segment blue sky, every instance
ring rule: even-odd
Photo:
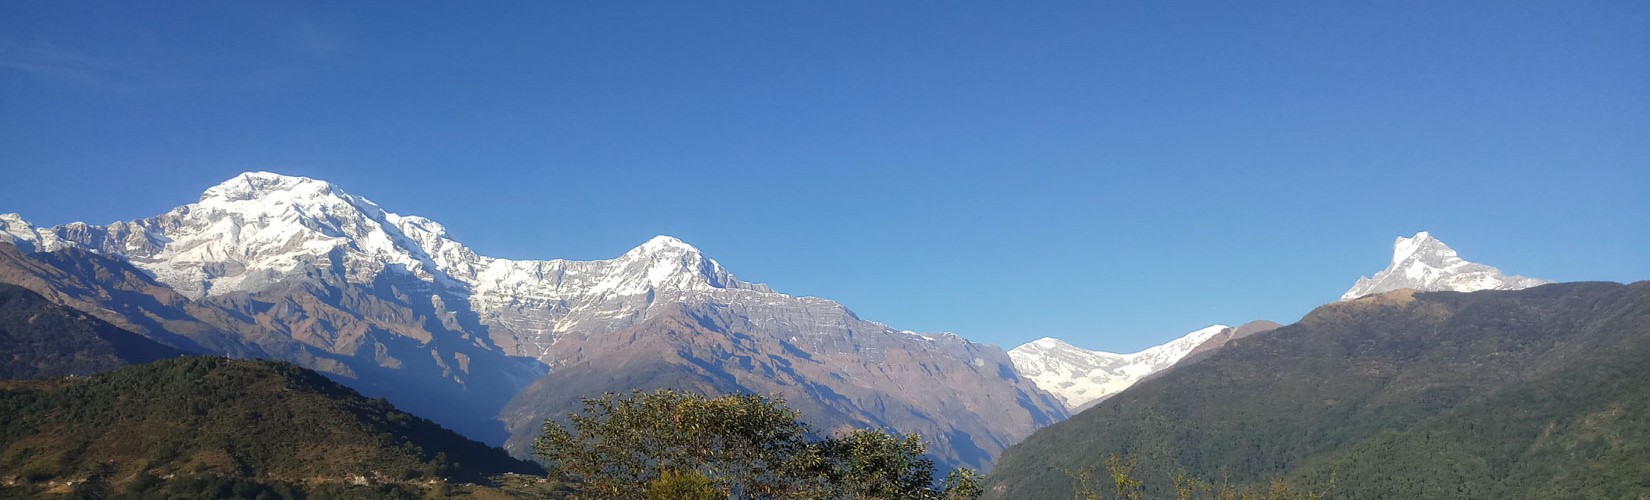
[[[0,3],[0,208],[39,223],[107,222],[159,214],[242,170],[267,170],[330,180],[395,212],[435,218],[480,253],[513,258],[610,258],[658,233],[683,237],[739,275],[785,292],[837,299],[865,317],[901,328],[951,331],[1006,347],[1047,335],[1114,352],[1138,349],[1212,323],[1295,319],[1386,264],[1392,238],[1428,229],[1472,260],[1547,279],[1633,281],[1650,275],[1650,2],[1228,2],[636,2],[360,4],[279,2],[113,3],[21,1]]]

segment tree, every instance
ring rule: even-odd
[[[666,470],[661,473],[659,478],[650,484],[645,494],[646,500],[723,500],[729,497],[727,493],[718,488],[708,477],[696,471],[682,472],[671,470]]]
[[[842,437],[827,439],[823,444],[825,455],[831,459],[832,482],[842,496],[850,498],[922,498],[930,494],[933,471],[932,461],[923,455],[926,447],[917,435],[898,436],[872,429],[854,429]]]
[[[798,412],[787,408],[781,400],[754,395],[703,396],[681,391],[663,390],[652,392],[611,393],[583,400],[584,412],[567,415],[566,424],[547,419],[543,433],[534,444],[535,453],[555,477],[570,484],[580,493],[591,497],[641,499],[667,491],[692,491],[701,498],[744,498],[967,499],[979,497],[979,476],[970,470],[953,471],[942,488],[933,486],[933,461],[925,456],[926,447],[919,436],[862,429],[823,440],[812,439]]]

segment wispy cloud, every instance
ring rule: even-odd
[[[121,91],[131,91],[136,83],[147,78],[140,71],[118,60],[97,57],[43,42],[26,43],[14,39],[0,38],[0,67],[38,77]]]
[[[267,51],[255,57],[237,54],[222,54],[220,61],[178,61],[154,54],[143,56],[131,54],[111,55],[79,50],[40,40],[24,40],[0,34],[0,71],[16,72],[43,79],[121,93],[152,89],[227,88],[270,89],[298,82],[314,72],[317,66],[337,60],[345,46],[341,38],[313,23],[295,23],[276,32]]]

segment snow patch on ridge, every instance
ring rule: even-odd
[[[1094,401],[1114,395],[1146,377],[1173,365],[1202,344],[1232,328],[1224,325],[1213,325],[1189,333],[1175,340],[1131,354],[1120,354],[1082,349],[1058,339],[1047,337],[1032,341],[1010,350],[1009,354],[1017,369],[1041,388],[1057,396],[1072,410]]]

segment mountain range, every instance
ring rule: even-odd
[[[1037,429],[1066,417],[1064,405],[1018,373],[1006,351],[949,334],[919,334],[860,319],[843,305],[825,299],[789,296],[737,278],[691,245],[667,236],[656,237],[614,259],[592,261],[500,259],[478,255],[427,218],[399,215],[324,181],[252,171],[205,190],[198,201],[153,217],[99,226],[81,223],[39,228],[15,214],[0,215],[0,271],[0,277],[103,320],[189,352],[286,360],[324,372],[356,388],[489,443],[506,443],[521,457],[544,419],[577,409],[578,397],[659,385],[688,385],[706,390],[772,393],[789,400],[820,428],[870,426],[920,433],[934,443],[930,451],[944,464],[988,468],[995,454]]]
[[[1075,414],[1173,366],[1185,359],[1192,361],[1199,359],[1195,354],[1210,351],[1237,339],[1277,328],[1280,324],[1263,319],[1233,327],[1215,325],[1194,331],[1172,341],[1131,354],[1120,354],[1084,349],[1055,338],[1042,338],[1014,348],[1009,353],[1019,370],[1043,389],[1060,397],[1071,413]],[[1464,260],[1451,248],[1428,232],[1422,231],[1411,237],[1397,237],[1390,265],[1372,277],[1362,277],[1342,296],[1341,300],[1398,290],[1471,292],[1481,290],[1518,290],[1552,282],[1544,280],[1503,274],[1497,268]]]
[[[1650,339],[1650,281],[1633,283],[1561,283],[1520,290],[1418,292],[1405,289],[1322,305],[1296,323],[1233,343],[1197,362],[1178,366],[1039,432],[1005,452],[988,481],[987,498],[1062,498],[1079,490],[1085,470],[1111,483],[1105,463],[1114,454],[1130,464],[1146,498],[1173,498],[1195,478],[1259,494],[1311,491],[1337,498],[1643,498],[1650,493],[1645,466],[1650,459]]]
[[[580,409],[580,398],[605,392],[670,388],[778,395],[819,429],[878,427],[922,434],[942,465],[989,469],[998,453],[1037,430],[1238,341],[1280,326],[1268,321],[1206,327],[1132,355],[1086,350],[1049,337],[1007,351],[947,333],[918,334],[860,318],[843,305],[827,299],[791,296],[740,279],[693,246],[670,236],[658,236],[611,260],[507,260],[478,255],[431,219],[397,214],[322,180],[251,171],[207,189],[198,201],[149,218],[99,225],[35,226],[16,214],[0,214],[0,281],[80,315],[91,330],[131,332],[164,345],[167,351],[282,360],[317,370],[366,393],[524,457],[543,422]],[[1392,264],[1374,277],[1359,279],[1347,298],[1397,287],[1425,290],[1518,289],[1545,283],[1463,260],[1440,241],[1423,232],[1396,241]],[[112,360],[99,367],[137,361]]]
[[[1008,353],[1023,374],[1034,381],[1042,388],[1059,396],[1073,414],[1117,393],[1150,376],[1169,368],[1190,355],[1219,348],[1231,341],[1278,327],[1277,323],[1259,320],[1235,328],[1223,325],[1215,325],[1194,331],[1167,343],[1129,354],[1123,354],[1086,350],[1057,339],[1046,337],[1016,347]]]

